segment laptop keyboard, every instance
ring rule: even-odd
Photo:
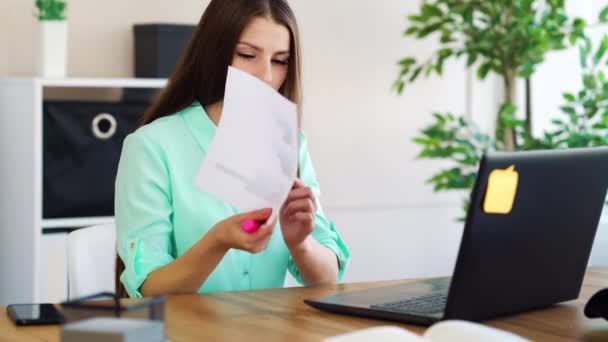
[[[428,314],[443,312],[446,305],[447,297],[447,293],[434,293],[434,294],[423,296],[410,298],[405,300],[374,305],[370,305],[373,308],[405,313]]]

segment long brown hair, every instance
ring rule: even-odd
[[[286,0],[212,0],[203,14],[188,44],[166,86],[157,97],[142,118],[141,125],[146,125],[161,117],[171,115],[190,106],[196,99],[203,107],[223,100],[228,67],[231,63],[238,40],[246,25],[255,17],[267,17],[286,27],[290,33],[290,54],[286,79],[279,92],[298,106],[299,123],[301,118],[302,91],[301,80],[301,57],[299,33],[295,17]],[[124,270],[124,264],[117,255],[115,282],[116,292],[119,297],[127,297],[127,293],[119,278]]]
[[[301,57],[298,30],[295,17],[286,0],[212,0],[203,14],[197,27],[167,85],[144,115],[142,125],[148,124],[158,118],[175,113],[189,106],[197,99],[203,107],[223,100],[228,67],[231,63],[238,40],[243,30],[250,20],[255,17],[267,17],[286,27],[290,33],[290,55],[286,80],[278,91],[300,107],[302,99],[301,74]]]

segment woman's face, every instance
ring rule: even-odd
[[[287,28],[269,18],[263,17],[254,17],[246,26],[240,36],[232,60],[232,66],[250,74],[265,82],[277,91],[282,86],[286,78],[288,70],[288,62],[290,54],[290,34]]]

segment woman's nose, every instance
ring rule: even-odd
[[[263,81],[270,85],[271,85],[273,77],[272,76],[272,66],[271,61],[263,61],[265,62],[261,62],[261,64],[258,69],[257,78],[258,78]]]

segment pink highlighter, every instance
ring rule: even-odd
[[[243,231],[245,231],[247,233],[255,233],[259,228],[261,224],[257,221],[252,219],[247,219],[241,223],[241,227]]]

